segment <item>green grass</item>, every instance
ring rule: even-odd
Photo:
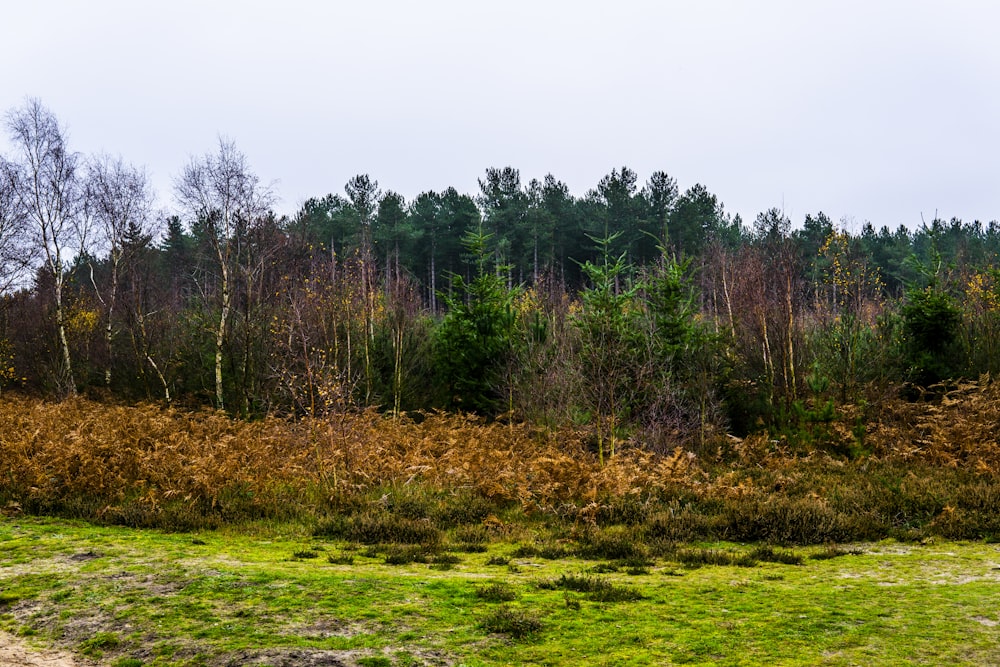
[[[725,665],[1000,664],[1000,617],[995,602],[1000,583],[1000,544],[940,542],[916,545],[893,542],[758,552],[753,567],[730,555],[754,555],[755,546],[709,543],[682,546],[700,561],[697,569],[683,568],[666,553],[636,574],[612,570],[596,577],[593,562],[568,556],[552,560],[510,544],[491,544],[483,553],[465,553],[447,570],[435,569],[433,560],[387,565],[384,551],[363,552],[344,542],[312,536],[309,527],[270,525],[185,535],[94,526],[80,522],[22,517],[0,520],[0,628],[42,645],[58,646],[117,665],[179,666],[241,664],[289,665],[338,660],[347,665],[631,665],[720,664]],[[604,598],[587,587],[642,594]],[[308,551],[330,557],[292,557]]]

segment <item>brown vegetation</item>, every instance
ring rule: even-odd
[[[584,431],[489,423],[473,417],[436,413],[394,420],[369,411],[293,421],[273,418],[246,423],[212,411],[189,412],[149,405],[107,405],[79,398],[54,404],[7,394],[0,405],[0,501],[8,510],[61,514],[129,525],[187,529],[262,518],[357,516],[356,531],[393,514],[408,520],[436,520],[441,529],[476,523],[485,535],[503,534],[505,511],[559,518],[598,532],[584,535],[589,545],[600,544],[605,526],[624,525],[632,531],[622,539],[657,543],[705,537],[797,543],[820,543],[894,536],[916,538],[933,532],[958,537],[1000,536],[1000,522],[993,510],[1000,497],[1000,443],[995,427],[1000,417],[1000,386],[986,379],[957,386],[919,403],[893,399],[870,413],[859,432],[859,411],[844,410],[813,448],[764,436],[720,443],[717,456],[699,458],[680,449],[666,456],[638,447],[628,447],[601,467]],[[864,454],[854,460],[833,454],[839,441],[863,439]]]

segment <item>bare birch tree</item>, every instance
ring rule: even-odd
[[[13,167],[0,156],[0,295],[4,294],[22,278],[25,270],[30,263],[31,251],[27,243],[26,228],[27,219],[16,193],[14,180],[9,177],[14,173]]]
[[[232,306],[232,294],[234,273],[240,254],[240,241],[249,227],[263,219],[274,199],[271,189],[261,184],[257,176],[251,171],[245,155],[238,150],[232,141],[220,138],[218,152],[192,159],[175,181],[175,196],[181,207],[202,223],[219,268],[220,312],[215,334],[215,383],[217,408],[224,409],[223,376],[223,355]]]
[[[105,372],[105,384],[110,387],[112,376],[114,320],[122,271],[133,255],[152,239],[151,211],[154,195],[145,172],[124,162],[120,157],[114,158],[104,155],[90,160],[86,185],[86,198],[88,211],[96,225],[99,241],[108,254],[110,272],[107,285],[102,288],[96,284],[92,263],[90,275],[94,289],[106,312],[104,336],[108,357]]]
[[[42,258],[44,268],[51,276],[58,336],[61,349],[62,365],[59,380],[68,396],[77,394],[70,349],[66,331],[66,315],[63,292],[74,243],[82,242],[83,186],[78,173],[79,155],[67,150],[64,130],[53,113],[32,97],[21,107],[8,112],[6,119],[7,130],[15,151],[12,161],[3,163],[4,178],[9,181],[16,203],[26,220],[29,243]]]

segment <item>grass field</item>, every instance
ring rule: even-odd
[[[865,664],[1000,664],[1000,544],[930,540],[923,544],[883,542],[840,547],[764,548],[721,543],[685,545],[661,556],[611,561],[538,552],[527,531],[517,543],[494,542],[483,550],[363,546],[317,538],[295,525],[262,524],[241,529],[175,534],[21,516],[3,519],[0,531],[0,629],[119,667],[147,665],[462,665]]]

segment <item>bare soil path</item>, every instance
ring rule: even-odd
[[[65,652],[50,650],[41,651],[31,648],[21,639],[6,633],[0,632],[0,667],[83,667],[82,663],[75,661],[71,655]]]

